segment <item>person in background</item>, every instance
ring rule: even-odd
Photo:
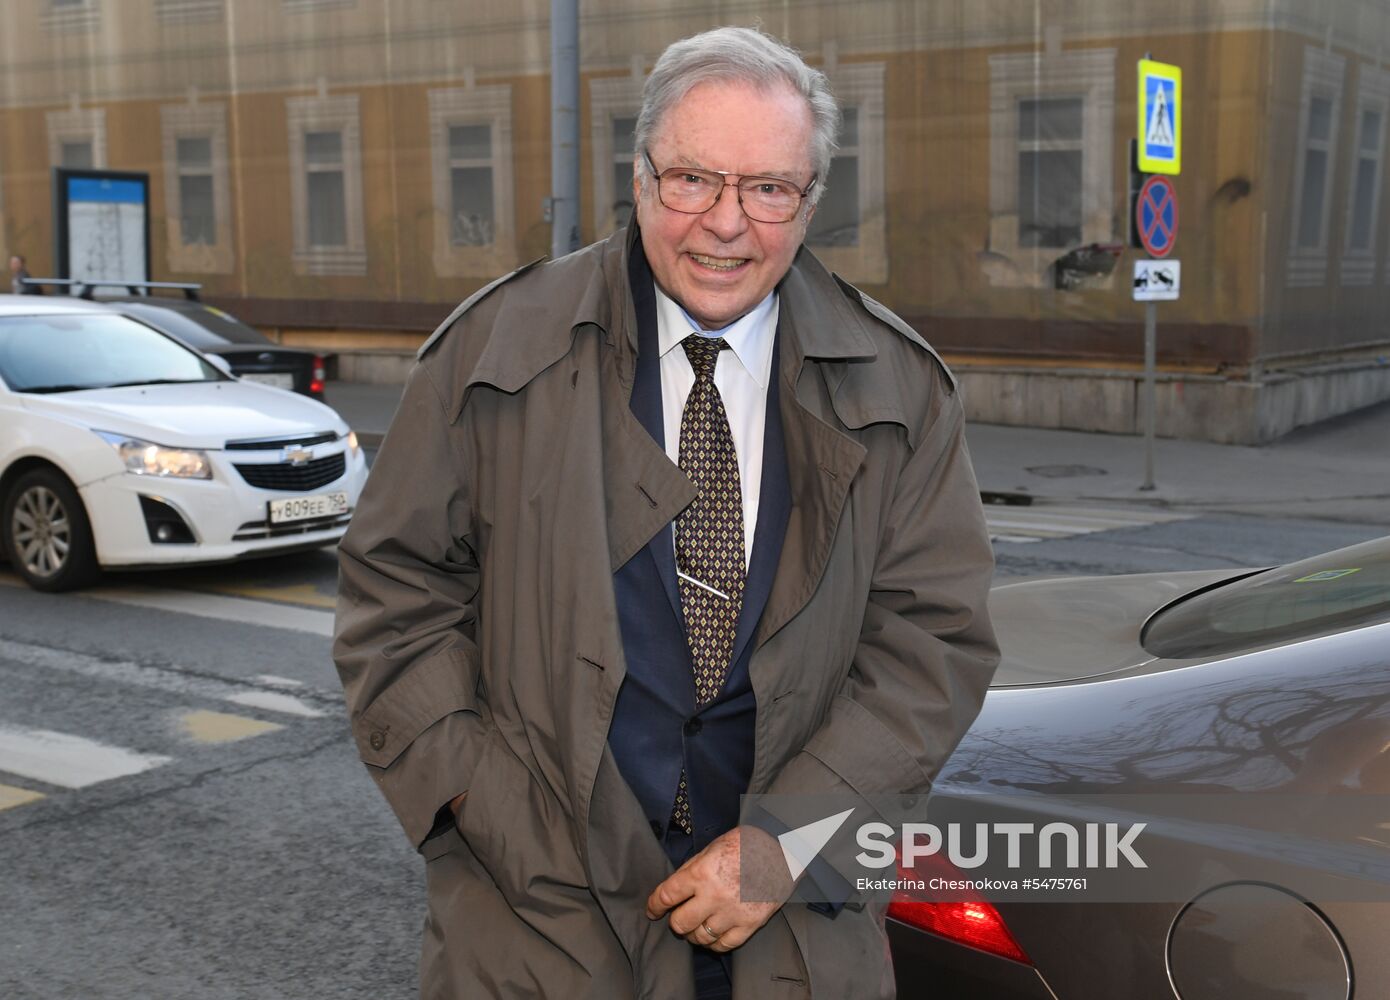
[[[9,268],[11,276],[11,290],[13,294],[20,294],[43,295],[41,285],[28,283],[31,276],[27,269],[25,257],[19,255],[12,255],[9,259]]]

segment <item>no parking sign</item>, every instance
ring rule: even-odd
[[[1163,176],[1153,176],[1148,179],[1141,188],[1135,211],[1135,224],[1143,247],[1152,257],[1159,258],[1167,257],[1175,245],[1178,226],[1178,205],[1176,192],[1170,180]]]

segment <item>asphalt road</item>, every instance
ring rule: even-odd
[[[336,561],[331,551],[232,566],[109,578],[93,593],[52,596],[30,592],[0,568],[0,938],[0,998],[358,998],[376,1000],[412,997],[423,907],[423,870],[355,756],[328,647]],[[1269,565],[1384,534],[1380,526],[1225,514],[1171,515],[1143,508],[991,508],[1001,578]]]

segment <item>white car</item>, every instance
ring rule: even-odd
[[[366,462],[354,435],[334,410],[300,395],[236,379],[223,367],[164,334],[101,305],[71,299],[0,295],[0,548],[14,570],[37,590],[63,591],[92,582],[103,568],[141,568],[227,561],[330,545],[342,536],[366,478]]]

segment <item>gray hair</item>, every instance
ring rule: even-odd
[[[695,87],[706,82],[745,83],[765,90],[784,84],[806,100],[812,119],[812,162],[818,182],[808,197],[813,206],[825,191],[831,160],[837,147],[841,115],[825,74],[807,65],[793,48],[757,28],[720,27],[673,43],[662,52],[644,86],[642,105],[635,127],[634,142],[638,158],[638,176],[644,184],[646,172],[640,161],[642,151],[647,148],[664,116]]]

